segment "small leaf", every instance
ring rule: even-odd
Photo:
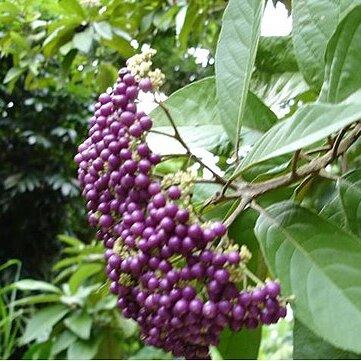
[[[81,51],[87,54],[90,50],[93,42],[94,32],[93,28],[89,27],[83,31],[79,33],[76,33],[73,38],[74,47]]]
[[[217,90],[218,108],[221,121],[232,143],[237,144],[241,126],[243,120],[249,85],[256,55],[258,42],[260,34],[260,26],[264,5],[264,0],[230,0],[224,13],[223,23],[218,42],[215,59],[216,88]]]
[[[101,337],[97,337],[96,339],[85,340],[81,340],[79,339],[70,345],[67,351],[67,358],[77,360],[77,359],[84,360],[89,360],[94,358],[97,353],[99,345],[102,339]]]
[[[61,290],[57,287],[49,283],[42,281],[35,280],[29,279],[25,279],[12,283],[14,287],[20,290],[27,291],[48,291],[57,293],[61,293]]]
[[[55,54],[60,48],[62,46],[72,40],[75,28],[78,26],[78,22],[68,22],[62,25],[61,25],[53,30],[50,34],[45,40],[43,44],[44,51],[44,55],[49,58]]]
[[[22,335],[21,344],[26,344],[30,342],[39,338],[45,334],[49,334],[56,323],[60,321],[70,310],[69,308],[63,305],[51,305],[53,306],[48,306],[35,313],[32,317],[28,322],[23,337]]]
[[[10,15],[15,16],[19,14],[20,13],[20,9],[14,4],[13,3],[8,1],[5,1],[0,4],[0,13],[4,14],[6,13]]]
[[[59,3],[61,7],[65,10],[67,15],[70,16],[75,15],[79,17],[81,19],[86,19],[86,15],[83,9],[79,3],[78,0],[60,0]]]
[[[25,70],[24,68],[14,67],[12,68],[10,68],[6,74],[4,79],[3,82],[5,84],[6,84],[14,80],[18,79],[21,75],[21,74],[25,72]]]
[[[108,39],[103,38],[102,43],[107,46],[115,50],[124,58],[128,58],[134,55],[135,51],[133,47],[131,46],[129,41],[123,37],[113,34],[113,36],[111,40],[106,40]]]
[[[359,169],[351,172],[343,176],[339,179],[337,183],[341,200],[342,207],[346,218],[346,222],[348,227],[352,232],[361,237],[361,170]]]
[[[95,22],[94,21],[93,26],[95,30],[102,38],[106,39],[111,40],[113,35],[111,26],[108,22],[104,21],[100,21],[102,22]]]
[[[52,355],[56,355],[62,351],[66,350],[77,338],[75,334],[65,329],[61,334],[56,336],[52,350]]]
[[[338,195],[333,198],[331,202],[327,203],[321,210],[319,214],[324,218],[329,220],[333,223],[337,224],[343,228],[344,228],[346,224],[346,220],[340,197]]]
[[[75,294],[81,284],[88,278],[102,271],[104,267],[100,264],[86,264],[81,266],[80,266],[78,270],[71,276],[69,280],[69,284],[70,290],[72,294]]]
[[[20,306],[29,305],[33,305],[37,304],[46,303],[59,302],[60,300],[60,295],[48,294],[42,294],[38,295],[32,296],[22,298],[15,301],[14,305]]]
[[[296,317],[316,334],[336,347],[359,353],[361,352],[361,344],[360,339],[354,330],[361,329],[361,240],[306,209],[295,205],[289,202],[284,202],[273,205],[262,212],[256,223],[255,232],[269,268],[280,281],[284,295],[295,295],[293,309]]]
[[[104,63],[99,66],[98,73],[96,80],[97,86],[99,92],[103,92],[109,87],[113,86],[114,82],[116,81],[117,75],[117,69],[112,65],[108,63]]]
[[[70,330],[75,334],[81,338],[86,340],[89,339],[91,331],[92,324],[92,320],[91,316],[84,311],[80,313],[76,311],[76,312],[71,315],[64,320],[64,323],[69,330]]]
[[[187,47],[188,40],[192,31],[192,27],[194,23],[197,18],[197,8],[195,4],[191,3],[186,7],[186,14],[180,27],[180,31],[178,33],[177,31],[178,38],[181,48],[182,49],[186,49]],[[178,21],[178,17],[177,15],[177,19]]]
[[[77,239],[73,237],[66,235],[59,235],[58,238],[61,241],[71,246],[76,247],[84,247],[84,243]]]

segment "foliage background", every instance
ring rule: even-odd
[[[140,1],[92,0],[37,0],[29,2],[18,0],[2,0],[0,4],[0,179],[0,357],[32,359],[65,358],[150,358],[159,359],[171,357],[161,351],[142,346],[134,324],[120,316],[115,306],[115,299],[108,295],[103,265],[102,246],[94,240],[94,233],[87,225],[85,207],[80,195],[73,158],[77,146],[86,136],[88,118],[97,94],[113,84],[118,68],[144,44],[158,49],[156,64],[166,75],[167,83],[163,91],[168,95],[188,84],[194,84],[172,95],[166,103],[176,118],[180,133],[188,140],[191,149],[202,149],[228,177],[240,170],[229,163],[234,147],[230,135],[239,133],[240,153],[244,155],[254,146],[241,165],[243,180],[256,183],[287,174],[291,167],[291,153],[299,149],[291,143],[301,138],[306,152],[312,144],[324,147],[335,133],[327,130],[329,112],[342,129],[358,119],[359,106],[357,91],[360,87],[358,50],[360,9],[359,2],[339,1],[334,9],[332,1],[301,0],[296,2],[271,0],[274,4],[282,2],[293,16],[295,28],[291,37],[260,37],[247,30],[252,43],[238,55],[253,53],[254,63],[249,58],[231,64],[230,59],[215,68],[216,51],[224,10],[228,2],[219,0],[144,0]],[[298,227],[295,237],[298,243],[305,229],[310,237],[320,230],[348,241],[351,233],[360,236],[358,199],[349,189],[359,189],[360,145],[358,141],[343,160],[336,160],[328,170],[328,177],[318,175],[260,196],[258,202],[263,208],[284,200],[291,200],[294,205],[284,205],[294,217],[278,220],[287,227]],[[347,335],[338,339],[327,328],[297,319],[284,321],[275,327],[231,336],[229,343],[238,353],[236,357],[265,359],[290,357],[293,349],[293,358],[358,358],[355,337],[347,347]],[[259,217],[254,209],[248,208],[236,218],[230,229],[230,235],[239,243],[246,243],[253,253],[252,268],[263,279],[267,274],[263,254],[272,272],[288,285],[288,263],[279,269],[274,265],[264,229],[275,225],[265,217]],[[279,132],[285,122],[302,123],[307,112],[301,107],[308,103],[318,128],[308,134]],[[220,187],[198,184],[194,189],[193,201],[198,208]],[[165,174],[189,165],[188,159],[178,157],[160,166],[157,171]],[[242,99],[234,99],[231,74],[234,69],[236,74],[244,76]],[[214,112],[216,96],[222,96],[225,105],[230,99],[234,104],[221,110],[228,116],[218,119]],[[227,204],[206,211],[205,218],[224,217],[231,206]],[[245,121],[240,132],[239,120],[226,122],[236,117],[239,102],[243,104]],[[162,130],[168,131],[166,119],[155,109],[153,116]],[[206,49],[206,64],[197,64],[194,49]],[[349,45],[351,55],[341,64],[334,61],[345,54],[344,45]],[[294,308],[306,310],[302,315],[309,321],[307,300]],[[349,123],[344,122],[344,109],[352,109]],[[277,149],[277,136],[284,136],[284,148]],[[322,308],[324,298],[315,298],[316,307]],[[279,219],[277,207],[266,209]],[[220,358],[219,350],[213,350],[212,358]],[[326,222],[337,222],[331,232]],[[256,140],[267,138],[263,148]],[[227,89],[220,89],[222,76]],[[298,264],[307,272],[306,261]],[[307,11],[314,12],[320,16],[310,17]],[[348,251],[357,254],[354,244]],[[316,101],[328,103],[324,109]],[[339,310],[344,305],[340,302],[334,305]],[[256,2],[244,1],[242,7]],[[160,138],[150,138],[156,145]],[[345,170],[355,172],[344,176]],[[342,279],[338,286],[344,291]],[[325,289],[332,286],[325,281]]]

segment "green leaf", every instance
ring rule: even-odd
[[[98,273],[103,271],[103,266],[100,264],[86,264],[81,266],[80,266],[78,270],[71,276],[69,280],[69,284],[70,290],[72,294],[75,294],[81,284],[88,278]]]
[[[103,336],[102,341],[99,346],[97,354],[95,358],[98,359],[102,359],[117,360],[124,359],[124,343],[124,337],[120,330],[115,330],[109,327],[102,331]],[[120,342],[121,339],[123,342]]]
[[[52,305],[42,309],[34,314],[31,319],[27,322],[26,328],[21,340],[21,344],[25,344],[37,339],[41,337],[45,334],[49,334],[56,323],[60,321],[70,310],[69,308],[63,305]]]
[[[14,305],[18,306],[31,305],[43,303],[47,303],[58,302],[60,301],[60,295],[48,294],[41,294],[39,295],[31,296],[22,298],[14,302]]]
[[[85,340],[81,340],[79,339],[70,345],[67,351],[67,357],[68,359],[72,359],[89,360],[94,358],[98,350],[99,345],[102,339],[101,337],[97,337],[96,339]]]
[[[14,287],[20,290],[27,291],[43,291],[48,292],[61,293],[61,290],[57,287],[49,283],[43,281],[39,281],[30,279],[25,279],[12,283]]]
[[[361,66],[361,59],[360,55],[361,49],[361,6],[358,6],[350,12],[344,20],[339,25],[336,32],[331,39],[328,46],[326,54],[326,62],[325,79],[320,96],[321,101],[325,101],[333,103],[340,102],[357,90],[361,88],[361,74],[359,70]]]
[[[234,222],[230,225],[228,233],[230,238],[239,246],[246,245],[252,254],[252,257],[247,266],[251,269],[251,271],[257,274],[259,247],[257,239],[254,233],[254,228],[256,221],[258,217],[258,213],[252,209],[248,208],[238,215]]]
[[[248,93],[246,107],[245,107],[243,123],[246,127],[263,132],[265,132],[271,128],[277,121],[277,117],[256,95],[249,91]]]
[[[225,155],[229,154],[230,147],[230,143],[223,129],[220,125],[200,125],[198,126],[178,126],[177,128],[179,133],[183,139],[186,139],[188,147],[191,149],[203,149],[219,155],[225,154]],[[147,141],[151,149],[156,149],[157,153],[162,155],[169,154],[184,154],[184,149],[177,140],[171,138],[171,137],[156,133],[150,132],[147,136]],[[173,134],[173,127],[154,127],[153,131],[159,131],[166,134]],[[255,139],[259,139],[259,134],[255,134]]]
[[[76,49],[71,49],[64,57],[64,58],[61,65],[61,73],[63,77],[66,77],[68,74],[70,70],[70,68],[78,52]]]
[[[83,52],[87,54],[90,50],[92,46],[94,36],[94,32],[93,28],[89,27],[83,31],[79,33],[76,33],[73,38],[74,47]]]
[[[9,69],[5,76],[3,83],[6,84],[14,80],[17,80],[21,75],[21,74],[25,72],[25,68],[13,67]]]
[[[56,336],[52,350],[52,354],[55,355],[65,350],[77,339],[76,335],[68,330],[65,329],[61,334]]]
[[[76,311],[71,315],[64,320],[64,323],[68,329],[81,338],[86,340],[89,339],[91,331],[92,324],[92,320],[91,316],[84,311],[80,313]]]
[[[83,9],[79,3],[78,0],[60,0],[59,3],[61,7],[65,10],[67,15],[70,16],[75,15],[79,17],[81,19],[86,19],[86,15]]]
[[[95,22],[94,21],[93,26],[95,30],[102,38],[106,39],[111,40],[113,35],[111,25],[106,21],[102,21],[100,22]]]
[[[186,7],[186,14],[182,23],[180,27],[179,25],[180,30],[177,34],[180,45],[183,50],[187,49],[187,45],[190,34],[192,30],[192,27],[194,23],[197,18],[197,7],[195,4],[191,3]]]
[[[15,16],[19,14],[20,13],[20,9],[14,4],[8,1],[5,1],[0,4],[0,13],[4,14],[6,13],[10,15]]]
[[[293,46],[292,37],[290,36],[260,36],[255,62],[256,72],[262,72],[270,74],[276,74],[280,75],[287,72],[290,73],[298,72],[299,68]]]
[[[84,247],[84,243],[77,239],[73,237],[66,235],[59,235],[58,238],[61,241],[71,246],[78,247]]]
[[[293,308],[296,317],[305,324],[316,334],[337,347],[360,353],[361,349],[360,339],[354,330],[361,329],[361,240],[343,230],[306,209],[287,202],[282,202],[274,205],[263,211],[257,221],[255,228],[255,233],[261,245],[262,250],[270,269],[281,282],[284,296],[294,294],[295,298]]]
[[[220,125],[221,123],[217,110],[215,77],[208,77],[192,83],[171,94],[168,99],[163,102],[169,111],[176,125],[181,126]],[[264,105],[255,95],[249,92],[247,98],[244,120],[244,125],[258,131],[267,131],[276,121],[276,117],[269,108]],[[158,106],[150,114],[154,121],[154,126],[161,126],[170,124],[168,117],[162,108]]]
[[[336,104],[317,103],[307,104],[298,110],[293,116],[282,122],[275,125],[258,141],[250,152],[241,163],[237,171],[243,170],[253,165],[278,156],[290,153],[294,151],[311,145],[321,140],[339,130],[359,120],[361,115],[361,103],[360,94],[356,94],[358,95],[352,99]]]
[[[339,359],[343,360],[348,359],[360,359],[361,355],[360,355],[336,348],[329,343],[324,340],[316,335],[307,327],[300,322],[296,318],[294,323],[293,338],[293,359],[308,360],[312,359],[317,360],[323,359],[328,360],[334,360]]]
[[[264,0],[230,0],[225,11],[223,19],[223,23],[219,38],[215,59],[215,67],[218,108],[221,121],[229,137],[233,144],[237,143],[243,119],[248,92],[249,84],[254,64],[260,32],[260,25],[264,4]]]
[[[257,359],[258,352],[261,338],[261,326],[255,330],[242,330],[236,333],[227,328],[222,332],[219,345],[217,347],[223,358],[224,359],[232,359],[236,360],[243,359]]]
[[[49,58],[59,51],[60,47],[67,43],[72,39],[75,28],[79,25],[77,24],[79,23],[70,21],[54,29],[45,40],[43,44],[44,51],[44,55]]]
[[[168,360],[172,358],[173,357],[169,354],[171,353],[166,353],[162,350],[158,348],[151,346],[144,346],[138,351],[130,357],[129,358],[129,359],[134,360]]]
[[[344,211],[342,205],[340,197],[337,194],[337,196],[333,198],[331,202],[327,203],[321,210],[319,214],[324,218],[344,228],[346,224],[346,219]]]
[[[135,51],[130,44],[130,42],[122,37],[115,34],[114,33],[111,40],[110,40],[103,38],[102,43],[107,46],[119,52],[119,54],[121,57],[126,59],[134,55]]]
[[[98,74],[96,78],[96,80],[97,88],[99,92],[103,92],[109,87],[113,86],[117,78],[117,69],[112,65],[108,63],[104,63],[99,66],[98,70]]]
[[[169,96],[169,98],[163,102],[169,111],[177,126],[191,125],[194,126],[214,124],[220,124],[216,109],[215,96],[215,81],[214,77],[208,77],[190,84],[178,90]],[[171,125],[166,114],[162,108],[158,106],[150,114],[150,115],[154,121],[154,126],[166,126]]]
[[[299,72],[290,72],[271,74],[269,73],[256,71],[252,77],[250,88],[264,103],[274,111],[287,101],[308,90],[309,87]]]
[[[292,35],[296,54],[300,69],[304,76],[307,82],[317,90],[321,89],[324,76],[325,60],[324,60],[327,44],[338,24],[347,13],[353,7],[361,3],[359,0],[299,0],[293,2],[293,30]]]
[[[346,222],[348,227],[352,232],[361,237],[361,170],[359,169],[346,174],[339,179],[337,183],[341,200],[342,207],[346,218]]]

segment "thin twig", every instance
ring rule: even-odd
[[[153,133],[169,137],[175,139],[176,139],[174,135],[167,133],[152,129],[148,131],[150,132],[148,133]]]
[[[345,152],[342,156],[341,161],[341,173],[343,174],[347,172],[347,155]]]
[[[174,120],[169,110],[164,104],[162,101],[155,100],[155,102],[159,105],[166,115],[174,131],[174,138],[178,140],[178,141],[185,149],[188,156],[196,161],[204,168],[211,172],[218,182],[222,184],[227,184],[227,180],[218,174],[210,167],[206,164],[192,152],[186,143],[181,136],[178,130]],[[237,187],[233,185],[229,185],[234,189],[237,189]]]
[[[350,132],[349,136],[340,142],[336,149],[333,148],[322,156],[312,160],[309,163],[298,168],[296,174],[289,173],[260,183],[250,184],[241,191],[229,196],[224,196],[218,200],[214,203],[223,202],[230,199],[236,199],[248,197],[252,200],[265,193],[271,190],[277,189],[281,187],[289,185],[300,179],[302,179],[312,174],[317,174],[324,168],[338,157],[346,152],[361,135],[361,124],[359,124]]]
[[[294,155],[293,160],[292,158],[291,169],[291,177],[297,178],[297,165],[299,157],[301,150],[297,150]]]
[[[303,153],[306,155],[311,155],[317,153],[324,152],[330,150],[330,146],[323,146],[321,147],[315,148],[310,150],[306,152]]]
[[[243,210],[244,210],[251,200],[250,197],[246,197],[242,198],[239,204],[235,210],[232,213],[229,218],[228,217],[224,223],[227,226],[225,227],[229,227]]]
[[[334,142],[332,146],[332,156],[335,157],[337,153],[337,151],[343,137],[346,133],[349,127],[345,127],[347,128],[342,129],[336,137]]]

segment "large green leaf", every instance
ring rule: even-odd
[[[338,187],[342,205],[343,210],[346,217],[346,222],[349,229],[361,238],[361,170],[359,169],[347,174],[340,178],[338,182]]]
[[[222,332],[220,342],[217,347],[223,358],[224,359],[257,359],[258,352],[261,338],[261,326],[255,330],[250,331],[248,330],[242,330],[239,332],[232,332],[228,327]]]
[[[27,323],[24,335],[22,336],[21,343],[25,344],[37,339],[42,336],[50,333],[55,324],[63,318],[70,310],[69,308],[63,305],[53,305],[44,308],[34,314],[31,319]]]
[[[323,85],[320,97],[321,100],[333,103],[340,102],[357,90],[361,88],[361,73],[359,70],[361,66],[361,6],[358,6],[350,12],[338,27],[336,32],[331,39],[328,46],[326,56],[326,60],[325,81]]]
[[[307,104],[301,108],[290,118],[274,126],[258,141],[250,152],[241,163],[238,171],[263,161],[304,148],[321,140],[339,130],[359,120],[361,116],[361,100],[360,93],[350,99],[346,99],[344,102],[336,104],[318,103]]]
[[[262,212],[255,226],[255,232],[267,262],[272,272],[280,279],[283,289],[283,294],[295,296],[293,307],[296,316],[316,334],[337,347],[356,352],[361,352],[361,340],[356,330],[361,329],[361,240],[343,230],[306,209],[288,202],[273,205]]]
[[[260,26],[264,4],[264,0],[230,0],[224,14],[223,23],[218,42],[215,60],[215,67],[218,108],[221,121],[229,137],[233,144],[237,143],[243,119],[247,97],[249,85],[254,64],[260,32]]]
[[[323,359],[329,360],[344,359],[360,359],[360,355],[347,351],[339,349],[333,346],[332,345],[316,335],[307,327],[304,325],[296,318],[294,323],[293,334],[293,359],[299,359],[303,360],[308,359],[318,360]]]
[[[91,331],[92,324],[92,320],[91,316],[84,311],[85,312],[76,312],[71,315],[64,320],[64,323],[68,329],[81,338],[86,340],[89,339]]]
[[[293,33],[292,33],[295,50],[300,69],[308,83],[313,86],[316,90],[320,90],[323,82],[325,61],[324,58],[328,41],[329,41],[339,22],[347,13],[353,7],[361,2],[358,0],[298,0],[293,2]]]
[[[177,126],[181,126],[220,125],[221,123],[217,110],[215,77],[208,77],[190,84],[173,93],[164,103],[169,111]],[[268,130],[277,121],[276,117],[272,111],[266,106],[253,94],[250,91],[248,94],[244,118],[244,125],[249,128],[262,132]],[[150,114],[154,121],[154,126],[160,126],[169,125],[169,120],[163,109],[158,106]]]

